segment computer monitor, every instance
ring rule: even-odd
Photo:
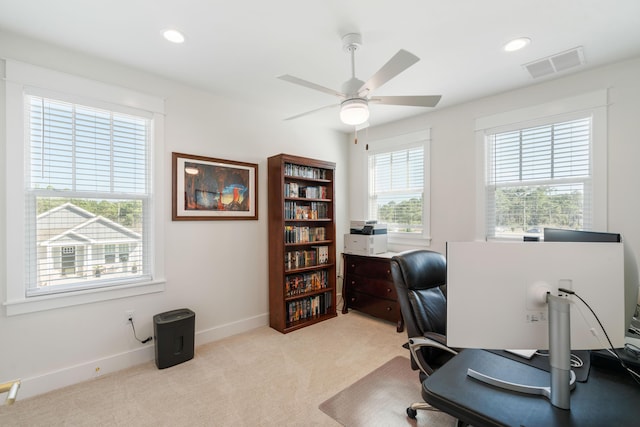
[[[579,230],[552,228],[543,228],[543,240],[549,242],[553,241],[558,242],[621,242],[622,238],[621,234],[617,233],[602,232]]]
[[[630,246],[626,244],[624,245],[625,281],[625,318],[627,322],[627,326],[640,324],[637,317],[634,320],[634,314],[637,314],[640,303],[640,293],[638,287],[640,284],[637,265],[636,258]],[[544,228],[543,233],[544,242],[622,242],[622,237],[620,233],[601,232],[553,228]],[[639,335],[635,333],[628,333],[626,334],[631,337],[638,344]]]
[[[549,349],[551,366],[551,386],[542,393],[537,386],[535,394],[545,394],[553,405],[565,409],[570,408],[570,350],[620,347],[624,345],[627,323],[624,312],[625,300],[624,248],[622,243],[592,242],[448,242],[447,250],[447,346],[462,348],[507,349]],[[494,385],[500,379],[488,378],[470,369],[469,375]],[[610,340],[610,344],[595,317],[576,295],[588,303],[597,316]],[[530,390],[530,386],[518,385],[517,391]],[[515,389],[512,384],[504,387]]]
[[[448,242],[447,247],[447,344],[451,347],[497,349],[549,349],[547,305],[538,297],[547,290],[556,296],[559,288],[569,288],[588,302],[599,318],[616,347],[623,347],[626,324],[623,310],[625,299],[623,243],[547,242]],[[571,349],[608,349],[608,344],[597,322],[587,308],[576,299],[571,308]]]

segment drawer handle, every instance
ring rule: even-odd
[[[356,283],[355,279],[354,281],[353,279],[351,282],[352,285],[355,285]]]
[[[392,292],[392,289],[391,288],[387,288],[387,292],[390,293]]]
[[[393,310],[392,309],[391,307],[387,307],[386,309],[388,313],[389,312]]]

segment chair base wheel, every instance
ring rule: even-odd
[[[407,415],[407,416],[412,419],[416,419],[417,413],[418,412],[414,409],[410,407],[406,409]]]

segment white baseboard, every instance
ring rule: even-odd
[[[260,327],[268,325],[269,318],[268,313],[265,313],[260,315],[221,325],[201,331],[196,332],[195,342],[196,346],[202,345],[211,342],[215,341]]]
[[[150,344],[138,349],[132,350],[103,358],[49,372],[33,377],[21,379],[21,386],[18,395],[18,399],[22,399],[53,391],[67,386],[94,379],[106,374],[128,368],[154,359],[155,355],[154,345]]]
[[[53,391],[71,385],[94,379],[106,374],[122,370],[133,366],[155,360],[155,345],[151,343],[140,348],[64,368],[33,377],[21,379],[21,385],[18,395],[18,399],[22,399]],[[268,313],[257,316],[195,332],[195,347],[251,330],[268,324]]]

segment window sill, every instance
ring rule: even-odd
[[[6,310],[6,315],[10,316],[31,313],[60,308],[103,301],[161,292],[165,289],[165,280],[156,280],[149,282],[122,286],[110,288],[102,288],[70,293],[64,293],[33,297],[11,301],[7,301],[3,304]]]
[[[431,237],[427,237],[401,236],[390,234],[388,237],[388,247],[390,251],[396,252],[400,252],[411,249],[428,248],[431,244]]]

